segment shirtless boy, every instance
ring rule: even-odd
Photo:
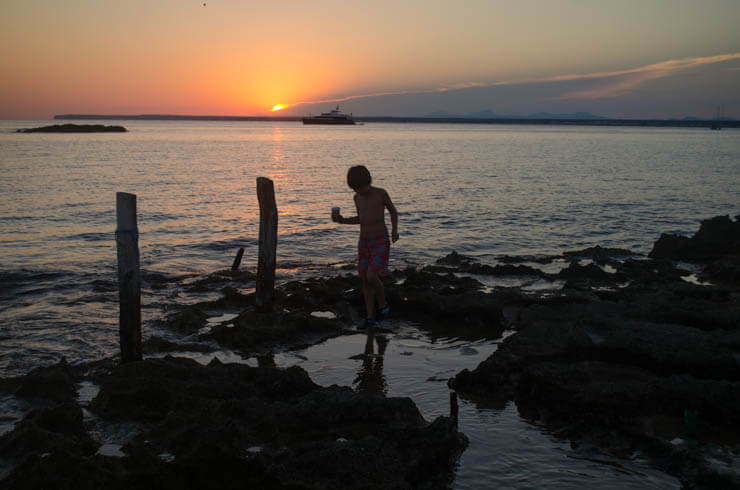
[[[357,211],[357,216],[345,218],[338,214],[332,214],[332,221],[343,224],[360,224],[360,236],[358,244],[358,273],[363,281],[363,291],[367,314],[364,326],[368,328],[389,314],[390,308],[386,301],[383,284],[380,277],[387,275],[391,240],[394,244],[398,239],[398,214],[388,194],[384,189],[371,186],[372,178],[366,166],[355,166],[350,168],[347,174],[347,184],[355,191],[354,200]],[[384,217],[386,208],[388,209],[391,219],[392,228],[390,241]]]

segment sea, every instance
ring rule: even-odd
[[[703,219],[719,215],[740,216],[740,129],[515,125],[380,123],[338,127],[304,126],[299,122],[153,121],[88,121],[84,123],[123,124],[126,133],[61,134],[17,133],[16,129],[50,125],[55,121],[0,121],[0,377],[15,376],[58,361],[83,362],[115,355],[118,350],[118,300],[116,266],[116,192],[135,193],[143,280],[142,307],[144,338],[159,333],[156,321],[182,306],[215,297],[219,293],[186,293],[182,284],[230,267],[239,248],[244,248],[243,268],[256,270],[259,218],[255,179],[266,176],[274,182],[278,215],[277,282],[337,274],[354,261],[358,227],[331,222],[331,208],[338,205],[345,216],[355,215],[352,192],[345,182],[348,167],[365,164],[373,176],[373,184],[387,190],[399,213],[399,240],[392,248],[391,269],[430,264],[454,250],[492,265],[503,255],[542,256],[599,245],[647,254],[661,233],[694,234]],[[631,461],[614,461],[593,448],[574,448],[518,416],[515,404],[492,410],[461,401],[462,426],[472,441],[460,464],[453,487],[564,488],[585,484],[595,488],[680,488],[678,481],[647,466],[638,454]],[[399,333],[387,347],[384,369],[385,394],[413,398],[425,416],[441,414],[447,394],[446,384],[438,381],[466,367],[473,368],[495,350],[497,342],[467,343],[459,339],[430,339],[416,325],[398,325]],[[297,353],[280,353],[278,365],[301,364],[319,384],[357,384],[358,361],[348,358],[366,342],[352,334]],[[152,287],[147,277],[172,278],[166,287]],[[224,351],[223,359],[251,362]]]

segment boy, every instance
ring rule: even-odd
[[[398,239],[398,217],[396,209],[387,192],[383,189],[371,186],[372,178],[367,168],[361,165],[351,167],[347,174],[347,184],[355,191],[354,200],[358,215],[347,219],[336,213],[332,213],[332,221],[343,224],[360,224],[360,236],[358,244],[358,273],[363,281],[363,292],[367,314],[367,318],[363,326],[368,328],[384,318],[390,313],[390,308],[386,301],[383,284],[380,278],[387,273],[390,249],[390,243],[384,217],[385,208],[389,210],[392,226],[391,239],[394,244]]]

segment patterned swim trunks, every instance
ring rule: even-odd
[[[375,237],[360,238],[358,244],[358,273],[360,277],[365,277],[368,271],[372,271],[379,276],[387,275],[390,250],[390,241],[387,235],[380,235]]]

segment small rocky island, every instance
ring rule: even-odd
[[[86,133],[109,132],[127,132],[126,127],[112,125],[108,126],[97,124],[87,124],[83,125],[70,123],[68,124],[60,124],[34,128],[17,129],[17,132],[22,133],[35,133],[39,132],[46,133]]]

